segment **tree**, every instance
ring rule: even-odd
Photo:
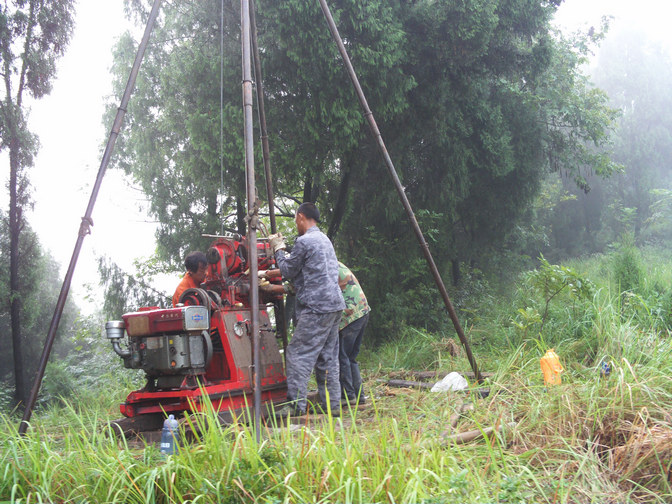
[[[334,0],[329,3],[410,200],[435,231],[430,238],[441,269],[458,281],[462,262],[477,263],[498,247],[537,194],[542,180],[550,171],[566,172],[587,190],[586,172],[608,173],[613,166],[601,150],[613,115],[604,94],[591,87],[579,69],[587,54],[590,36],[569,41],[553,31],[549,23],[560,1],[515,0],[433,1]],[[404,276],[404,290],[411,298],[428,280],[416,266],[417,246],[374,145],[334,45],[329,36],[317,1],[258,1],[259,28],[274,172],[280,195],[317,202],[338,251],[357,272],[376,305],[390,306],[384,296],[399,289],[399,276]],[[234,199],[241,194],[242,164],[238,13],[227,3],[223,28],[219,26],[219,1],[167,4],[157,43],[152,47],[130,116],[117,164],[133,174],[153,202],[151,211],[162,222],[159,250],[163,258],[177,264],[186,243],[193,247],[200,232],[215,229],[221,216],[235,212]],[[225,181],[218,190],[220,160],[218,152],[220,27],[225,41],[224,159]],[[117,84],[124,82],[129,62],[128,40],[122,42],[117,58]],[[384,309],[373,312],[379,321],[387,315]]]
[[[73,29],[74,0],[49,1],[45,0],[15,0],[3,2],[0,8],[0,53],[4,93],[0,101],[0,150],[9,150],[9,190],[10,196],[9,217],[10,259],[9,263],[10,279],[9,298],[11,306],[11,326],[17,403],[24,400],[28,393],[23,372],[24,358],[22,354],[21,315],[26,293],[21,290],[20,251],[21,234],[25,226],[24,209],[30,206],[30,194],[28,177],[26,171],[32,164],[38,145],[37,138],[29,131],[24,99],[26,93],[37,100],[50,92],[52,80],[56,72],[56,61],[64,52]]]
[[[108,317],[117,318],[124,313],[135,311],[140,307],[154,306],[165,307],[171,306],[171,297],[154,289],[151,285],[156,269],[155,260],[150,260],[143,263],[135,262],[136,275],[131,275],[122,270],[114,261],[106,257],[98,257],[98,270],[101,278],[100,284],[104,289],[104,304],[100,313]]]
[[[401,18],[404,32],[408,34],[408,50],[404,70],[415,77],[416,85],[408,94],[409,105],[382,130],[412,203],[442,216],[428,227],[437,229],[430,242],[440,269],[458,285],[465,268],[487,268],[501,252],[506,239],[527,212],[548,173],[568,175],[587,191],[586,178],[590,172],[608,175],[616,167],[603,152],[615,113],[608,106],[607,95],[591,86],[581,70],[592,44],[599,41],[600,33],[567,39],[549,27],[557,2],[502,0],[471,2],[411,2]],[[385,276],[364,267],[359,280],[372,291],[372,303],[382,308],[371,318],[374,326],[396,318],[399,305],[412,306],[419,298],[428,303],[437,296],[426,291],[427,276],[415,269],[414,240],[393,192],[379,182],[373,162],[362,177],[353,182],[352,209],[340,236],[350,263],[372,263],[384,255]],[[414,324],[433,316],[433,305],[417,313]],[[394,322],[385,326],[391,330],[399,324]]]
[[[672,187],[672,117],[669,112],[672,108],[672,91],[669,84],[672,79],[672,61],[667,47],[663,47],[648,38],[646,34],[638,30],[622,29],[607,40],[599,54],[598,63],[594,71],[595,81],[608,92],[613,106],[618,108],[622,113],[614,138],[614,159],[626,167],[623,173],[608,183],[606,188],[613,210],[608,214],[613,220],[622,221],[618,214],[633,209],[634,213],[630,229],[616,226],[617,232],[632,231],[639,240],[651,213],[652,189]]]
[[[232,212],[235,219],[230,227],[243,227],[245,185],[242,150],[242,111],[238,105],[240,94],[239,18],[232,9],[236,2],[228,2],[223,27],[219,26],[219,1],[165,3],[153,36],[154,42],[146,53],[126,119],[123,133],[119,139],[112,163],[132,176],[145,193],[150,194],[149,211],[160,222],[157,237],[159,256],[174,267],[181,265],[186,252],[204,247],[209,242],[200,236],[203,232],[216,233],[220,230],[222,217]],[[135,55],[135,45],[130,34],[126,33],[117,45],[114,68],[116,90],[121,94]],[[223,159],[220,158],[220,27],[223,31],[225,62],[224,69],[224,94],[222,147]],[[143,6],[136,2],[132,7],[143,14]],[[116,109],[110,106],[107,116],[116,114]]]
[[[565,179],[565,189],[575,196],[575,201],[565,200],[552,218],[553,242],[546,256],[558,259],[558,253],[565,256],[605,250],[606,245],[619,243],[633,235],[639,244],[671,238],[669,219],[665,219],[665,201],[656,201],[672,187],[672,120],[669,111],[672,106],[672,93],[668,85],[672,77],[672,62],[667,48],[660,46],[645,33],[630,27],[610,31],[601,46],[591,70],[593,80],[608,94],[611,106],[620,111],[611,138],[613,160],[621,165],[621,170],[612,177],[601,179],[596,176],[585,176],[592,190],[587,194],[572,188]]]
[[[240,92],[240,16],[233,2],[226,2],[224,25],[220,26],[220,1],[166,4],[151,47],[146,56],[113,163],[131,175],[150,197],[150,212],[159,219],[158,252],[160,257],[175,266],[180,265],[186,251],[204,247],[208,242],[199,237],[202,232],[218,232],[221,221],[235,219],[229,226],[244,231],[244,178]],[[357,109],[354,95],[348,86],[330,86],[327,82],[342,71],[334,62],[338,54],[325,29],[303,31],[293,29],[298,24],[323,23],[317,4],[306,10],[299,0],[288,2],[265,2],[259,7],[260,34],[263,50],[264,80],[268,93],[269,124],[276,125],[272,130],[273,162],[275,183],[281,195],[300,200],[315,200],[338,186],[344,153],[365,138],[364,122]],[[402,76],[393,47],[400,35],[392,30],[364,30],[361,25],[390,23],[394,14],[381,2],[373,2],[355,17],[349,17],[350,33],[359,30],[356,42],[366,36],[360,52],[376,56],[365,60],[370,75],[380,74],[385,67]],[[123,86],[132,60],[134,43],[127,33],[116,48],[114,72],[118,91]],[[220,111],[220,34],[223,38],[223,106]],[[411,85],[412,79],[405,76],[400,94]],[[220,159],[220,117],[223,123],[222,154]],[[143,12],[142,4],[134,3],[135,12]],[[306,93],[317,93],[314,98],[305,99]],[[296,81],[297,74],[308,82]],[[111,103],[108,114],[115,113]]]
[[[59,276],[59,267],[52,257],[44,251],[37,237],[27,223],[20,234],[19,251],[19,289],[22,294],[22,309],[19,323],[22,337],[19,345],[24,359],[20,364],[25,376],[31,376],[36,370],[44,339],[39,336],[46,335],[56,303],[62,280]],[[0,344],[4,349],[10,345],[11,324],[11,302],[5,300],[10,300],[10,244],[9,221],[5,212],[0,211],[0,298],[3,302],[0,306]],[[68,300],[65,306],[61,324],[57,336],[57,341],[62,341],[62,335],[70,330],[75,319],[77,310],[73,302]],[[2,352],[0,356],[0,382],[10,381],[12,373],[16,377],[15,363],[10,353]],[[61,344],[57,353],[61,358],[65,354],[66,348]]]

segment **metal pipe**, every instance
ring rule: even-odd
[[[271,231],[273,234],[277,233],[277,228],[274,204],[274,196],[272,182],[272,176],[270,164],[270,149],[267,128],[261,63],[258,43],[256,17],[254,0],[250,0],[251,39],[253,54],[256,85],[256,92],[258,108],[258,115],[266,184],[267,200],[268,200]],[[283,355],[286,365],[286,349],[288,344],[287,329],[287,323],[284,311],[284,301],[281,299],[274,303],[274,311],[276,323],[276,328],[280,328],[280,332],[284,351]]]
[[[131,355],[131,351],[132,350],[128,349],[125,350],[121,348],[119,340],[116,339],[111,341],[112,346],[115,353],[124,359],[128,359]]]
[[[248,222],[248,239],[249,249],[251,330],[253,342],[253,370],[254,412],[256,439],[259,443],[261,436],[261,378],[259,316],[258,267],[258,257],[256,232],[258,216],[258,208],[256,194],[254,164],[253,109],[251,54],[250,13],[249,0],[241,0],[241,24],[242,66],[243,80],[242,85],[243,99],[245,162]]]
[[[69,266],[65,276],[39,363],[37,372],[19,429],[19,434],[24,435],[27,429],[43,378],[46,367],[70,288],[72,279],[84,238],[92,232],[89,227],[93,225],[92,214],[96,199],[119,132],[121,127],[126,110],[149,39],[158,14],[161,0],[154,0],[153,6],[127,82],[125,90],[112,127],[86,211],[81,223]]]
[[[469,344],[450,299],[442,279],[415,216],[385,145],[378,127],[357,77],[356,73],[346,50],[328,6],[325,0],[319,0],[319,2],[333,38],[341,55],[371,131],[374,136],[407,215],[414,232],[419,243],[432,275],[439,290],[459,338],[464,346],[467,356],[477,381],[483,382]]]
[[[258,106],[258,114],[260,130],[260,138],[262,145],[262,151],[269,209],[270,224],[272,233],[277,233],[277,229],[274,205],[272,182],[272,177],[270,165],[270,151],[267,128],[261,65],[258,43],[256,17],[254,0],[249,0],[250,4],[251,38],[253,53],[257,102]]]

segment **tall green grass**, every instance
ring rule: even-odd
[[[597,284],[593,297],[580,303],[551,302],[546,324],[531,323],[525,332],[514,322],[522,306],[535,307],[534,292],[521,283],[511,299],[469,309],[478,311],[481,327],[466,327],[482,370],[494,373],[486,384],[491,394],[483,399],[476,394],[389,388],[386,384],[387,371],[394,369],[469,370],[465,357],[444,352],[446,337],[408,329],[403,339],[365,352],[362,363],[371,405],[356,411],[345,410],[340,418],[320,415],[295,426],[272,421],[264,427],[260,443],[248,422],[222,427],[211,410],[189,418],[196,435],[175,455],[163,457],[155,445],[117,438],[108,420],[118,417],[111,399],[96,401],[93,389],[83,398],[37,413],[26,437],[17,436],[18,419],[0,415],[0,500],[15,502],[128,502],[132,503],[339,502],[434,502],[671,502],[670,480],[672,452],[672,342],[652,307],[656,291],[671,275],[672,268],[659,261],[657,274],[647,269],[638,304],[624,304],[624,298],[602,270],[610,271],[608,258],[593,257],[571,266]],[[565,365],[561,386],[545,388],[538,360],[552,343]],[[516,423],[495,436],[460,445],[447,438],[453,433],[502,425]],[[98,393],[102,396],[119,385],[102,381]],[[611,367],[608,377],[599,372],[604,361]],[[461,409],[470,402],[473,409]]]

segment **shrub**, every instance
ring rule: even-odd
[[[640,292],[645,277],[643,263],[639,249],[634,245],[634,236],[625,234],[613,258],[613,264],[612,269],[614,281],[618,290],[620,293],[629,291],[636,293]]]

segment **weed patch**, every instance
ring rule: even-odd
[[[132,384],[121,385],[112,374],[70,397],[38,410],[26,437],[17,436],[18,418],[0,414],[0,499],[16,503],[51,502],[207,503],[382,502],[454,503],[471,502],[633,502],[646,504],[672,501],[671,476],[672,444],[672,343],[653,307],[663,298],[654,296],[665,282],[653,280],[651,271],[631,303],[609,282],[609,258],[595,257],[562,270],[550,266],[544,274],[560,275],[554,289],[538,289],[523,281],[508,299],[469,309],[478,314],[479,328],[466,326],[480,369],[490,374],[483,386],[491,391],[485,399],[473,391],[432,393],[425,389],[391,388],[386,383],[392,371],[413,376],[412,371],[470,371],[463,353],[456,350],[451,334],[401,327],[401,339],[361,352],[368,403],[358,410],[344,410],[341,417],[308,416],[299,424],[267,423],[259,443],[246,418],[233,425],[222,426],[212,410],[189,417],[194,435],[176,454],[163,458],[154,444],[132,443],[116,437],[110,422],[119,416],[115,404]],[[552,343],[566,368],[559,386],[545,388],[538,360]],[[452,435],[477,430],[490,434],[459,444]],[[575,280],[595,282],[589,292],[576,296],[567,280],[576,285]],[[672,269],[657,265],[670,278]]]

